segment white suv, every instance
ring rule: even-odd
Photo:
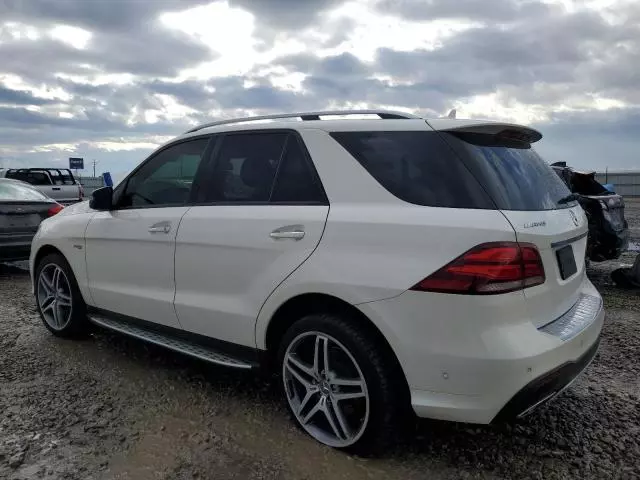
[[[193,129],[154,152],[114,190],[108,187],[95,192],[90,203],[78,204],[43,222],[34,240],[30,262],[37,307],[47,328],[60,337],[82,334],[92,323],[220,365],[245,369],[275,364],[291,413],[306,432],[326,445],[361,452],[387,443],[411,410],[421,417],[487,424],[524,415],[562,391],[595,356],[604,316],[601,297],[585,275],[586,217],[563,183],[530,146],[542,136],[529,127],[473,120],[425,119],[404,113],[381,111],[303,113],[220,121]]]

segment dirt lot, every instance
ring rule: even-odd
[[[332,479],[586,478],[628,479],[640,477],[640,293],[616,290],[607,275],[621,263],[630,263],[634,255],[628,254],[620,261],[596,265],[589,272],[605,296],[607,315],[600,352],[591,367],[568,391],[547,407],[513,426],[487,427],[420,421],[408,442],[383,459],[367,460],[344,455],[314,443],[291,425],[274,385],[252,375],[217,368],[119,336],[100,331],[82,342],[65,341],[51,336],[41,324],[33,306],[26,271],[0,265],[0,478],[21,479],[46,478],[81,479]],[[627,213],[636,243],[640,241],[640,202],[629,202]]]

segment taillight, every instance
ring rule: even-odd
[[[82,185],[79,185],[79,198],[82,199],[84,198],[84,189]]]
[[[468,294],[485,295],[505,293],[543,284],[545,280],[544,267],[537,247],[533,244],[510,242],[484,243],[472,249],[412,287],[411,290],[459,294]]]
[[[58,204],[57,204],[49,208],[49,209],[47,213],[48,217],[54,216],[55,215],[65,208],[62,205]]]

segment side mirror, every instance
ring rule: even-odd
[[[96,190],[92,193],[91,198],[89,205],[91,209],[102,211],[108,211],[112,209],[113,205],[113,188],[108,186]]]

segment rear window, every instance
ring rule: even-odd
[[[576,201],[560,201],[570,195],[570,191],[564,182],[544,160],[528,144],[517,142],[509,142],[508,144],[492,135],[463,133],[459,134],[442,133],[443,137],[455,150],[486,189],[498,208],[504,210],[533,211],[551,210],[576,206]]]
[[[419,131],[376,131],[372,132],[334,132],[330,135],[345,148],[384,188],[397,197],[407,202],[419,205],[438,207],[482,209],[494,209],[495,207],[485,191],[463,163],[437,132]]]
[[[48,197],[36,190],[28,186],[12,181],[0,181],[0,201],[28,201],[26,202],[34,201],[38,202],[45,201],[49,201]]]

